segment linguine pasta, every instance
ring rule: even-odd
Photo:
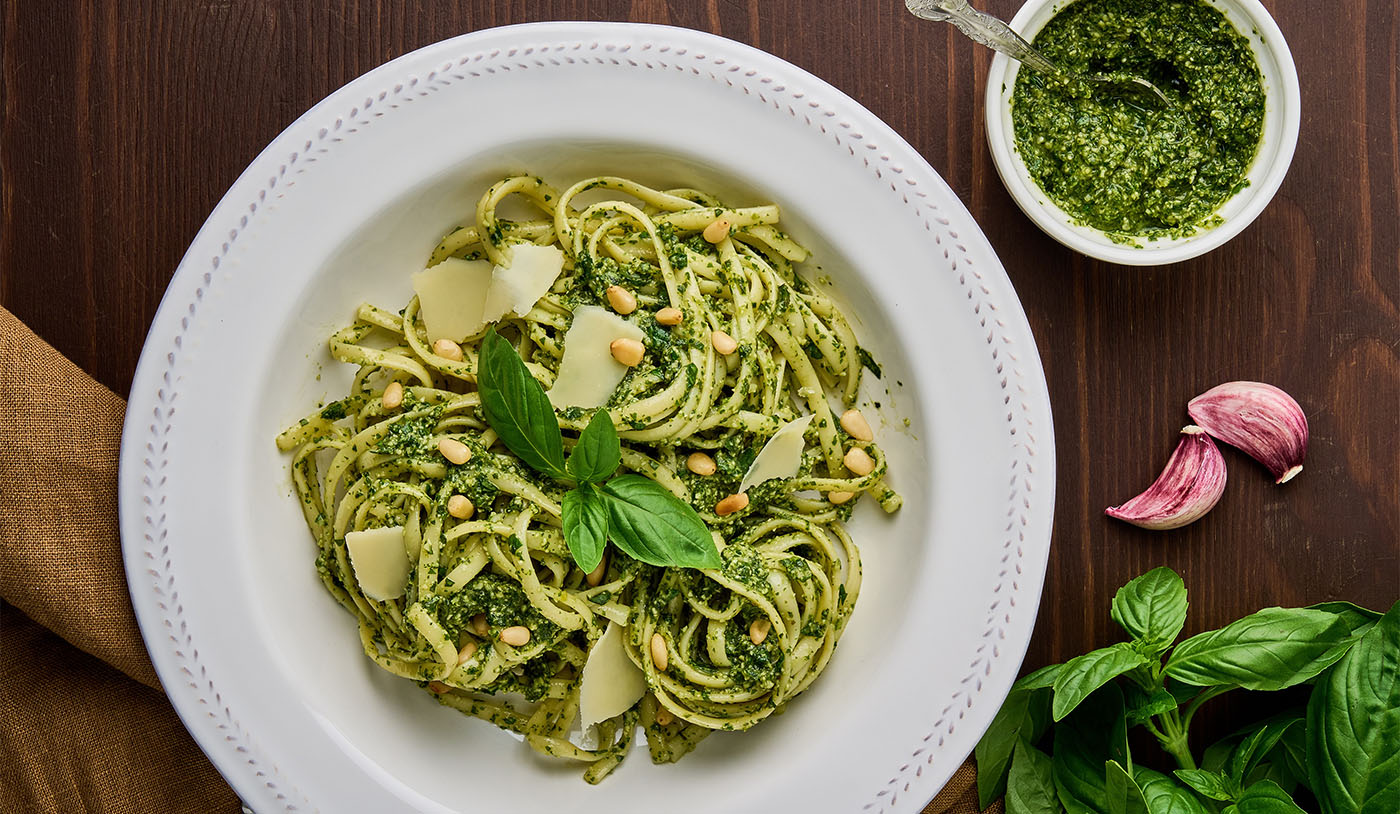
[[[656,190],[620,177],[591,177],[560,192],[538,177],[501,179],[481,197],[472,222],[445,235],[424,265],[462,257],[508,266],[515,244],[558,246],[564,257],[562,274],[522,317],[509,313],[491,326],[515,346],[531,374],[547,389],[556,382],[573,313],[582,306],[610,307],[609,288],[623,288],[636,304],[623,318],[641,330],[645,352],[605,402],[622,442],[621,471],[650,477],[695,509],[716,538],[723,569],[647,566],[610,545],[597,572],[586,575],[572,559],[560,521],[564,485],[531,470],[501,444],[485,419],[476,383],[482,330],[459,343],[461,359],[437,353],[421,317],[418,296],[398,312],[365,303],[329,343],[332,357],[359,367],[348,394],[315,411],[278,436],[318,552],[316,566],[326,588],[357,620],[364,653],[385,670],[424,685],[441,703],[519,734],[537,751],[586,763],[585,779],[597,783],[619,764],[642,726],[653,762],[675,762],[714,730],[746,730],[782,708],[816,679],[827,664],[860,592],[861,557],[843,524],[862,495],[893,513],[902,499],[885,485],[886,459],[877,443],[851,438],[830,401],[855,406],[864,365],[876,370],[838,307],[796,272],[809,253],[778,229],[778,206],[732,207],[697,189]],[[611,624],[621,627],[625,655],[646,682],[641,699],[582,738],[577,731],[582,675],[591,650]],[[347,534],[401,526],[408,575],[401,595],[377,600],[366,594],[347,546]],[[720,516],[716,505],[735,492],[758,452],[786,423],[811,414],[796,473],[749,487],[746,507]],[[556,409],[568,448],[589,420],[592,409]],[[451,463],[438,448],[445,437],[471,451],[465,463]],[[535,213],[532,218],[508,220],[499,207],[513,197]],[[870,471],[858,475],[846,468],[850,449],[863,450]],[[731,336],[738,348],[724,356],[716,350],[715,331]],[[698,451],[715,464],[693,472],[686,459]],[[663,307],[684,314],[678,325],[656,321]]]

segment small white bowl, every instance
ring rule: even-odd
[[[1046,233],[1066,246],[1091,257],[1125,265],[1163,265],[1199,256],[1227,242],[1253,221],[1277,192],[1291,163],[1299,133],[1301,97],[1294,61],[1281,31],[1259,0],[1209,0],[1249,42],[1261,72],[1266,96],[1266,109],[1259,150],[1247,175],[1248,185],[1216,210],[1223,222],[1186,237],[1139,241],[1141,248],[1111,241],[1102,231],[1077,224],[1041,190],[1030,176],[1016,148],[1010,101],[1021,64],[998,52],[991,65],[986,89],[985,116],[989,144],[998,173],[1019,207]],[[1066,5],[1062,0],[1028,0],[1009,24],[1029,41]]]

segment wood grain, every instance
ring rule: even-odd
[[[1188,632],[1214,627],[1261,607],[1345,598],[1378,608],[1395,602],[1400,587],[1400,174],[1397,128],[1397,55],[1400,21],[1394,0],[1353,0],[1336,14],[1318,14],[1311,4],[1268,0],[1297,60],[1305,110],[1296,158],[1281,192],[1259,220],[1226,246],[1194,261],[1155,270],[1114,267],[1077,256],[1042,234],[1018,211],[996,176],[985,142],[981,99],[990,56],[946,26],[916,21],[897,0],[510,0],[339,0],[107,0],[17,0],[4,4],[1,173],[0,302],[113,391],[127,392],[146,331],[181,255],[222,193],[268,141],[323,95],[384,61],[451,35],[495,25],[550,19],[631,20],[704,29],[765,49],[834,83],[893,126],[941,173],[979,221],[1018,289],[1039,343],[1053,397],[1059,470],[1056,525],[1047,583],[1027,668],[1062,660],[1117,638],[1106,609],[1116,587],[1150,567],[1166,563],[1184,574],[1192,600]],[[1313,438],[1304,474],[1282,488],[1243,456],[1227,449],[1231,483],[1219,508],[1192,527],[1169,533],[1143,532],[1101,516],[1151,481],[1172,449],[1188,398],[1218,382],[1242,378],[1270,381],[1293,393],[1308,411]],[[1016,0],[978,2],[1003,17],[1015,13]],[[1209,728],[1229,725],[1228,707]]]

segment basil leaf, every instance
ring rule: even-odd
[[[1013,686],[1013,690],[1018,689],[1030,690],[1053,687],[1054,683],[1064,666],[1063,664],[1054,664],[1039,669],[1019,679]]]
[[[1119,643],[1077,657],[1066,663],[1054,682],[1053,719],[1060,721],[1091,693],[1117,676],[1149,663],[1146,657],[1126,643]]]
[[[1396,603],[1360,640],[1313,689],[1307,709],[1307,766],[1310,785],[1325,814],[1394,814],[1400,795],[1400,682],[1400,602]]]
[[[1254,690],[1278,690],[1301,683],[1316,676],[1335,659],[1331,651],[1348,634],[1348,628],[1336,615],[1317,610],[1275,608],[1264,609],[1217,630],[1205,632],[1184,641],[1172,651],[1165,668],[1166,674],[1182,682],[1198,686],[1237,686]]]
[[[581,434],[566,464],[567,473],[581,483],[600,483],[612,475],[620,464],[620,441],[610,415],[606,409],[598,409]]]
[[[1052,757],[1052,772],[1058,798],[1067,814],[1101,814],[1105,809],[1105,794],[1103,770],[1095,770],[1094,762],[1078,750],[1066,749],[1062,744],[1061,727],[1057,727]]]
[[[1309,606],[1309,608],[1335,614],[1349,628],[1350,634],[1337,644],[1328,655],[1339,659],[1348,650],[1383,616],[1379,613],[1345,601],[1333,601]]]
[[[1144,646],[1144,651],[1152,655],[1160,654],[1179,636],[1186,620],[1187,606],[1187,593],[1181,577],[1169,568],[1159,567],[1129,582],[1116,593],[1111,606],[1111,618]]]
[[[1240,740],[1267,726],[1276,726],[1285,727],[1300,722],[1305,716],[1305,706],[1294,706],[1260,721],[1241,727],[1230,734],[1226,739]]]
[[[1005,797],[1005,814],[1059,814],[1060,809],[1053,780],[1052,758],[1019,738],[1015,745]]]
[[[1052,724],[1051,711],[1052,693],[1047,689],[1029,691],[1030,697],[1027,707],[1026,720],[1022,728],[1022,737],[1029,745],[1036,745]]]
[[[1138,765],[1135,769],[1135,778],[1140,786],[1149,814],[1211,814],[1211,810],[1192,793],[1167,776]]]
[[[1224,773],[1235,748],[1238,744],[1238,737],[1232,736],[1223,739],[1206,748],[1199,763],[1201,769],[1213,772]]]
[[[1239,786],[1230,778],[1218,772],[1201,769],[1179,769],[1174,772],[1175,776],[1184,783],[1202,795],[1208,798],[1221,801],[1233,801],[1239,793]]]
[[[1129,723],[1134,725],[1144,723],[1154,716],[1176,709],[1179,705],[1177,700],[1170,692],[1160,687],[1150,694],[1143,692],[1140,688],[1130,685],[1127,689],[1125,696],[1128,710],[1127,717]]]
[[[478,368],[478,385],[482,406],[487,422],[507,447],[530,467],[543,474],[556,478],[565,478],[562,436],[553,408],[541,385],[535,380],[513,347],[491,329],[483,339]]]
[[[1030,692],[1012,688],[987,730],[974,748],[977,771],[977,786],[980,809],[985,810],[996,799],[1006,793],[1008,772],[1016,744],[1022,740],[1022,731],[1028,723],[1028,706],[1030,699]]]
[[[1319,610],[1335,614],[1343,618],[1353,632],[1362,631],[1383,617],[1382,613],[1362,607],[1346,601],[1329,601],[1308,606],[1308,609]]]
[[[562,503],[562,524],[566,542],[576,564],[587,573],[597,568],[602,559],[608,536],[609,514],[607,501],[592,484],[584,482],[564,495]]]
[[[987,730],[974,749],[977,768],[977,783],[980,809],[985,809],[996,799],[1006,794],[1007,778],[1014,748],[1019,741],[1030,745],[1038,742],[1049,724],[1050,693],[1046,690],[1021,690],[1014,686]]]
[[[1250,771],[1247,777],[1247,785],[1255,785],[1266,780],[1275,783],[1286,793],[1292,797],[1299,785],[1298,778],[1287,766],[1284,762],[1262,761]]]
[[[1114,692],[1114,697],[1120,711],[1114,720],[1112,728],[1109,732],[1108,748],[1107,755],[1108,759],[1115,760],[1126,766],[1132,765],[1126,715],[1123,709],[1122,695],[1116,685],[1110,685]]]
[[[1054,727],[1052,761],[1056,791],[1061,803],[1069,814],[1102,814],[1106,809],[1106,794],[1104,761],[1118,739],[1116,733],[1125,731],[1123,698],[1116,685],[1110,684],[1088,698],[1060,724]]]
[[[1243,757],[1242,770],[1238,772],[1241,787],[1248,785],[1245,781],[1254,772],[1254,768],[1270,756],[1275,744],[1279,743],[1292,730],[1302,731],[1303,713],[1302,708],[1293,708],[1236,730],[1207,747],[1198,764],[1210,772],[1231,773],[1231,767],[1239,756],[1249,738],[1261,736],[1266,743],[1257,742],[1246,747],[1252,754]]]
[[[1305,723],[1301,721],[1297,725],[1287,728],[1275,749],[1275,762],[1280,762],[1295,779],[1304,784],[1309,783],[1306,754],[1307,733]]]
[[[1308,742],[1306,734],[1306,720],[1296,716],[1292,722],[1281,723],[1278,739],[1270,749],[1257,757],[1257,764],[1248,770],[1245,777],[1250,780],[1263,779],[1273,779],[1291,795],[1299,785],[1308,786]]]
[[[1243,788],[1246,773],[1260,745],[1260,740],[1269,734],[1269,727],[1265,726],[1249,734],[1231,753],[1226,771],[1229,777]]]
[[[1163,682],[1165,688],[1177,701],[1179,705],[1188,703],[1203,692],[1202,688],[1174,681],[1168,682]]]
[[[601,487],[601,492],[607,499],[609,514],[609,534],[616,545],[635,559],[652,565],[701,568],[719,568],[723,565],[710,531],[696,512],[659,483],[639,475],[624,475],[612,479]]]
[[[1265,722],[1254,732],[1247,736],[1234,751],[1230,757],[1229,770],[1230,776],[1243,786],[1251,773],[1269,754],[1290,727],[1302,722],[1297,716],[1290,719]]]
[[[1306,814],[1305,810],[1298,806],[1291,796],[1271,780],[1264,780],[1250,786],[1241,792],[1233,808],[1240,814]]]
[[[1123,765],[1114,760],[1105,762],[1107,811],[1111,814],[1148,814],[1147,804],[1141,789]]]

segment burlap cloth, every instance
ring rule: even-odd
[[[185,730],[163,693],[138,631],[127,590],[118,537],[116,493],[119,441],[125,404],[0,308],[0,812],[238,812],[239,801]],[[972,814],[977,811],[974,767],[965,763],[923,814]]]

